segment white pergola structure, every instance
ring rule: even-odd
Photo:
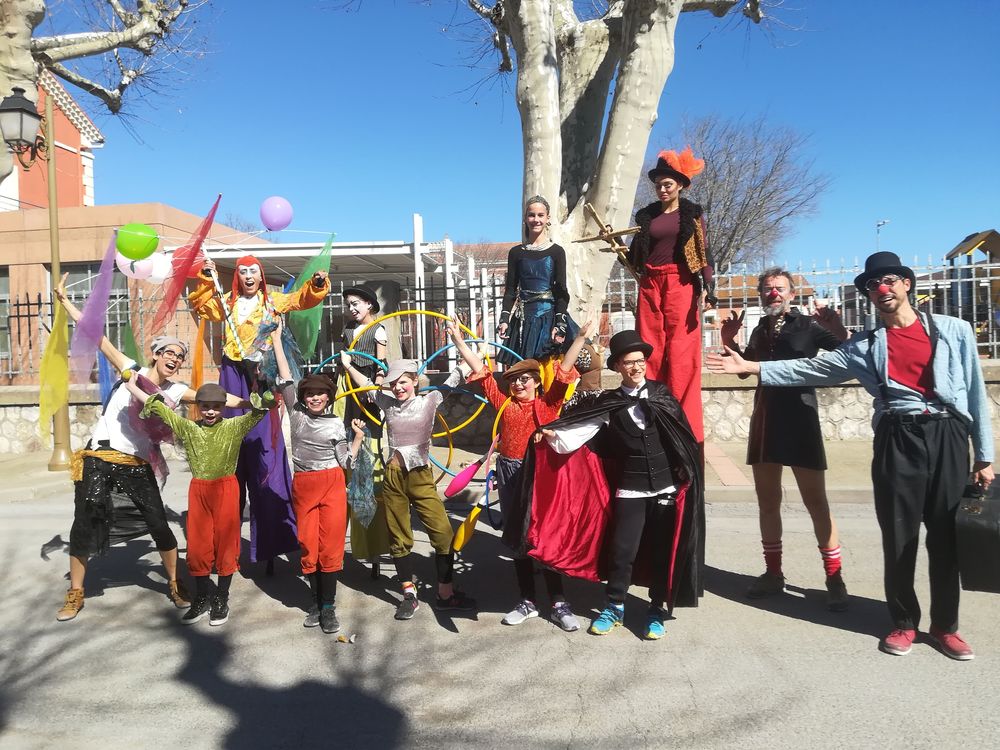
[[[427,311],[427,274],[441,273],[445,292],[445,313],[450,317],[456,314],[456,287],[467,287],[469,296],[469,326],[473,331],[481,320],[485,331],[492,330],[490,322],[497,314],[494,297],[485,268],[477,269],[473,256],[465,257],[456,252],[450,238],[432,242],[425,241],[421,214],[413,214],[413,234],[411,242],[402,240],[347,242],[333,242],[331,278],[334,291],[365,282],[393,282],[412,293],[414,309]],[[236,259],[251,253],[265,264],[269,284],[283,285],[287,278],[297,276],[309,260],[320,253],[326,243],[319,242],[252,244],[248,243],[222,244],[205,241],[204,251],[217,263],[222,280],[234,271]],[[413,356],[423,361],[430,353],[424,326],[417,325]],[[275,279],[274,269],[286,276]],[[448,359],[454,361],[456,353],[452,349]],[[178,246],[168,247],[164,249],[170,253]]]

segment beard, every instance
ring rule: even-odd
[[[782,302],[776,302],[765,306],[764,311],[765,315],[772,318],[778,317],[786,311],[786,305]]]

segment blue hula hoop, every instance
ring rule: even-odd
[[[510,354],[515,357],[520,361],[524,358],[516,352],[499,343],[482,339],[465,339],[466,344],[474,343],[484,343],[500,349]],[[422,373],[429,363],[438,356],[454,346],[454,343],[449,343],[439,349],[429,356],[417,371],[418,376]]]
[[[387,371],[388,367],[383,361],[367,353],[354,350],[349,349],[335,353],[328,357],[312,368],[312,373],[318,372],[321,367],[339,357],[341,353],[346,353],[351,356],[360,356],[369,360],[379,366],[382,370]]]

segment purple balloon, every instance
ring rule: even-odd
[[[260,217],[263,224],[269,231],[278,231],[288,227],[293,218],[293,210],[289,202],[281,196],[272,196],[265,199],[262,203],[260,209]]]

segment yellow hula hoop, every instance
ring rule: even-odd
[[[405,315],[421,315],[439,318],[447,321],[452,319],[443,314],[431,311],[415,310],[401,310],[378,317],[362,330],[349,345],[350,350],[354,348],[364,331],[388,319]],[[432,434],[432,439],[448,435],[451,443],[450,436],[467,426],[477,418],[486,406],[485,402],[480,404],[474,413],[465,421],[453,429],[449,429],[445,423],[446,429],[442,432]],[[345,391],[343,395],[351,394],[358,406],[367,417],[374,422],[381,425],[382,421],[366,409],[361,403],[356,394],[360,390],[371,390],[373,387],[364,387]],[[472,338],[477,338],[476,334],[459,322],[460,329]],[[488,354],[485,357],[485,364],[491,368],[490,360]],[[353,386],[353,382],[348,372],[347,379]]]
[[[507,397],[498,410],[493,424],[491,436],[491,440],[495,440],[497,436],[499,424],[504,411],[512,401],[512,397]]]
[[[445,431],[439,434],[448,437],[448,457],[444,468],[449,470],[454,450],[453,441],[451,435],[454,431],[449,429],[447,422],[441,414],[436,414],[437,419],[444,425]],[[379,390],[381,386],[374,385],[370,386],[365,386],[345,391],[336,395],[334,401],[349,395],[355,395],[359,392],[364,392],[374,390]],[[435,481],[435,485],[443,479],[447,472],[443,470]]]
[[[453,451],[452,430],[450,430],[446,421],[442,415],[436,412],[436,417],[443,424],[445,431],[440,435],[446,435],[448,439],[448,457],[444,468],[435,480],[435,485],[439,483],[448,473],[447,469],[450,469],[450,464],[453,457]]]

